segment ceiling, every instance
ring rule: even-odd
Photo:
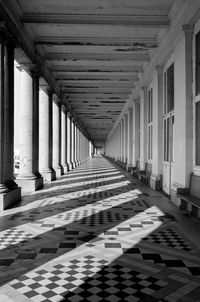
[[[150,61],[159,44],[159,37],[168,29],[170,22],[168,17],[169,11],[175,0],[56,0],[18,0],[14,1],[8,0],[1,6],[4,11],[1,18],[7,22],[7,27],[17,35],[19,44],[27,56],[43,66],[43,74],[54,89],[61,94],[66,103],[82,123],[92,139],[105,139],[113,128],[114,124],[129,98],[132,89],[137,86],[144,70]],[[23,59],[17,51],[19,61]]]

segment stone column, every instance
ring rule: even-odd
[[[42,86],[41,88],[40,86],[39,97],[39,170],[43,177],[45,181],[50,181],[54,180],[56,176],[54,171],[52,167],[52,93],[51,89],[47,86]]]
[[[26,193],[34,191],[39,189],[43,187],[43,179],[39,172],[39,75],[35,71],[31,65],[28,69],[26,68],[22,69],[21,74],[21,92],[20,109],[19,113],[20,117],[20,136],[19,140],[20,158],[20,163],[19,174],[17,177],[17,183],[22,187],[22,191]]]
[[[77,125],[76,131],[77,131],[76,135],[76,139],[77,153],[77,165],[80,165],[80,152],[79,147],[80,149],[79,144],[79,129]]]
[[[77,130],[75,120],[74,122],[74,164],[76,168],[78,166],[77,159],[77,136],[76,138],[77,135],[76,128]]]
[[[61,110],[61,143],[61,164],[63,168],[63,172],[66,173],[67,173],[68,169],[67,160],[67,122],[66,109],[64,105],[62,105]]]
[[[71,140],[71,164],[73,170],[75,168],[74,157],[74,122],[73,117],[70,118],[71,128],[70,126],[71,134],[70,136]]]
[[[121,163],[123,160],[123,141],[122,136],[123,138],[122,129],[122,120],[119,125],[120,125],[120,159],[119,159]]]
[[[56,178],[60,177],[61,176],[63,172],[61,164],[61,105],[58,98],[54,93],[53,96],[53,167],[56,173]]]
[[[71,124],[70,117],[71,119],[71,115],[68,111],[67,116],[67,160],[68,170],[70,171],[72,169],[71,162]]]
[[[0,37],[0,212],[15,202],[21,200],[21,190],[13,180],[14,172],[13,168],[14,166],[14,44],[10,41],[6,40],[2,37]]]
[[[152,172],[150,182],[150,187],[154,189],[154,190],[158,190],[161,188],[163,161],[163,117],[162,119],[163,111],[163,66],[158,65],[160,66],[156,66],[157,76],[157,93],[154,94],[153,103],[153,149],[152,156],[153,154],[152,161]]]
[[[79,147],[80,161],[81,165],[83,161],[82,146],[82,133],[83,132],[79,131]]]
[[[121,127],[122,131],[122,139],[121,140],[122,144],[121,149],[122,147],[122,162],[125,162],[125,158],[124,147],[124,129],[125,127],[124,126],[125,122],[124,124],[124,120],[123,118],[121,122],[122,128]]]
[[[122,162],[127,163],[127,137],[128,123],[127,124],[128,120],[128,116],[126,113],[124,116],[124,161]]]
[[[133,149],[132,162],[132,166],[135,167],[136,167],[136,162],[139,158],[140,154],[140,137],[139,133],[140,125],[140,112],[139,107],[140,109],[140,104],[137,99],[133,103]]]
[[[143,87],[142,89],[142,93],[140,101],[140,170],[144,170],[145,168],[145,164],[147,160],[147,87]]]
[[[172,184],[171,193],[171,201],[177,205],[180,205],[180,201],[177,197],[176,193],[178,188],[182,188],[189,187],[190,183],[190,176],[191,172],[199,176],[199,171],[193,168],[193,125],[192,120],[194,121],[192,101],[192,65],[193,53],[192,49],[193,43],[193,25],[183,25],[183,38],[182,43],[179,44],[174,53],[174,85],[175,89],[174,91],[175,95],[174,112],[175,117],[174,130],[174,180]]]
[[[130,108],[128,110],[128,133],[127,138],[128,136],[127,151],[128,151],[127,154],[127,169],[128,171],[130,167],[132,167],[133,148],[133,110],[134,109]]]

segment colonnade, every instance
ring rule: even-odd
[[[184,24],[177,43],[170,51],[168,55],[162,58],[162,64],[153,66],[149,72],[148,76],[148,80],[144,86],[139,87],[137,91],[132,91],[127,100],[127,103],[115,124],[106,142],[106,155],[116,161],[120,161],[120,165],[128,170],[132,167],[143,171],[148,168],[148,175],[150,175],[149,184],[152,189],[158,190],[162,189],[167,194],[171,197],[172,202],[180,207],[180,200],[177,196],[178,190],[190,187],[191,172],[198,176],[200,175],[200,169],[197,159],[199,152],[198,145],[199,138],[197,134],[199,129],[198,120],[198,112],[195,104],[200,102],[199,94],[195,95],[194,83],[197,61],[195,55],[194,41],[198,40],[196,34],[200,32],[200,20],[196,25]]]
[[[84,135],[84,131],[64,104],[62,99],[47,85],[39,85],[44,82],[34,65],[20,66],[18,71],[19,77],[19,83],[14,83],[14,45],[12,41],[1,37],[0,46],[0,142],[0,210],[3,210],[13,203],[21,199],[21,193],[27,193],[43,188],[43,181],[51,181],[66,173],[79,165],[90,156],[91,145],[91,141]],[[14,110],[16,110],[18,122],[19,142],[19,174],[14,178]],[[14,109],[14,84],[20,86],[15,88],[20,91],[20,98],[16,101],[17,106]]]

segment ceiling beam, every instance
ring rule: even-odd
[[[111,15],[103,14],[62,14],[58,14],[28,13],[24,13],[21,19],[21,23],[38,24],[91,24],[120,25],[129,25],[143,27],[168,27],[170,23],[167,15],[119,15],[109,14]]]
[[[112,89],[115,88],[134,88],[134,83],[130,81],[125,81],[101,80],[60,80],[56,81],[62,86],[65,86],[69,88],[74,88],[72,87],[79,88],[97,88],[95,87],[103,88],[103,87]]]
[[[35,40],[35,44],[38,45],[73,45],[98,46],[136,46],[142,44],[143,44],[150,48],[153,48],[158,46],[158,42],[156,38],[154,37],[100,37],[81,37],[51,36],[37,36]]]
[[[91,99],[108,100],[116,99],[120,100],[121,99],[126,100],[128,96],[128,94],[126,93],[122,94],[114,93],[111,94],[107,93],[97,93],[97,91],[94,93],[90,93],[84,94],[81,92],[77,93],[66,93],[66,97],[70,98],[71,99],[86,99],[84,98]]]
[[[111,89],[111,88],[98,87],[78,88],[80,87],[69,88],[65,87],[67,88],[62,88],[62,91],[66,93],[67,91],[70,94],[74,94],[78,93],[83,94],[87,94],[87,95],[95,93],[95,94],[100,93],[108,93],[109,95],[116,94],[127,94],[127,95],[131,93],[131,91],[128,91],[132,88],[118,88],[116,87],[112,88],[112,92]]]
[[[88,62],[86,65],[84,61],[79,61],[79,65],[72,65],[71,62],[66,61],[64,62],[60,62],[59,61],[60,65],[56,65],[51,63],[51,68],[50,66],[51,71],[56,72],[96,72],[101,73],[105,72],[109,73],[122,72],[143,72],[143,68],[141,62],[120,62],[122,64],[116,64],[120,61],[115,61],[114,64],[110,61],[105,61],[101,62],[95,61],[85,61]],[[75,60],[74,63],[76,62],[77,63]]]
[[[137,53],[139,52],[131,53],[124,52],[116,53],[45,53],[44,57],[47,61],[51,62],[52,61],[63,61],[74,60],[78,61],[85,60],[105,61],[109,60],[110,61],[122,60],[123,61],[132,61],[130,62],[137,61],[135,62],[142,61],[148,62],[151,60],[147,51],[144,51],[144,52]]]

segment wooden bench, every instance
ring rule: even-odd
[[[138,176],[140,164],[139,160],[136,161],[136,166],[135,167],[131,167],[130,170],[131,175],[132,175],[136,178],[138,178]]]
[[[190,214],[188,215],[191,215],[200,218],[200,176],[195,175],[192,173],[190,177],[190,188],[178,188],[177,191],[177,197],[180,198],[181,203],[179,207],[180,209],[185,210]]]
[[[152,171],[152,164],[150,163],[145,163],[145,170],[140,170],[138,174],[139,180],[143,181],[145,184],[149,185],[150,181],[150,179]]]

